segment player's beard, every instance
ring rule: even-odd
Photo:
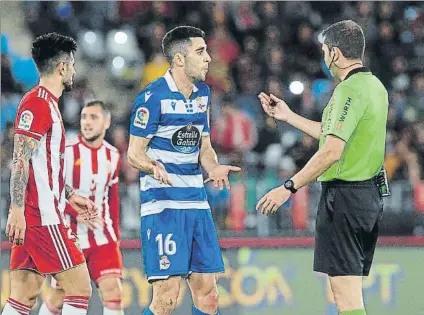
[[[72,91],[73,87],[73,77],[72,77],[68,80],[63,82],[64,90],[65,92],[69,92]]]
[[[63,83],[64,87],[64,91],[67,92],[68,92],[72,91],[73,85],[72,81],[71,80],[67,82],[65,82]]]
[[[102,135],[102,133],[100,133],[98,134],[93,136],[89,138],[88,138],[84,136],[83,137],[85,141],[90,143],[95,141],[101,137]]]
[[[191,81],[194,83],[198,82],[202,82],[205,81],[205,78],[201,72],[200,74],[196,75],[192,75],[191,77]]]
[[[204,71],[202,70],[195,70],[195,67],[191,67],[189,63],[188,65],[185,72],[187,77],[194,83],[198,82],[202,82],[205,81],[205,77],[202,72]]]

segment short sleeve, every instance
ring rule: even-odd
[[[144,91],[137,96],[133,104],[131,117],[130,124],[130,134],[136,136],[146,138],[151,138],[157,133],[161,110],[161,105],[159,96],[153,92],[149,91]]]
[[[39,141],[47,132],[51,127],[53,123],[49,106],[45,102],[36,100],[28,100],[20,106],[16,119],[15,124],[15,133],[29,136]]]
[[[340,84],[335,90],[332,98],[329,103],[329,107],[327,113],[325,121],[323,122],[324,130],[324,136],[330,135],[334,135],[347,142],[353,133],[357,125],[364,114],[365,106],[359,99],[355,91],[346,85]]]
[[[208,93],[207,95],[208,99],[206,113],[206,118],[204,127],[202,132],[202,136],[209,136],[210,134],[210,118],[211,106],[211,102],[210,91],[208,87]]]

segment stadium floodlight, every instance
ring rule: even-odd
[[[114,38],[115,42],[118,44],[122,45],[126,44],[127,40],[128,40],[128,36],[125,32],[121,31],[119,31],[115,33]]]
[[[115,69],[119,69],[119,70],[124,68],[125,64],[125,61],[123,57],[119,56],[118,56],[113,59],[112,64]]]
[[[304,84],[302,82],[298,81],[293,81],[289,86],[290,92],[296,95],[299,95],[303,93],[304,89]]]
[[[97,38],[96,34],[94,32],[90,31],[89,31],[84,34],[84,40],[89,44],[94,44],[96,42]]]

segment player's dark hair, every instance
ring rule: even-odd
[[[200,38],[205,38],[205,33],[201,29],[191,26],[178,26],[171,30],[166,33],[162,41],[162,47],[163,53],[167,59],[170,64],[172,64],[173,58],[178,53],[182,53],[184,56],[187,52],[187,48],[191,43],[191,38],[202,37]]]
[[[85,104],[84,108],[88,107],[99,106],[105,114],[111,114],[111,110],[110,110],[109,106],[102,101],[97,99],[90,101],[89,102]]]
[[[71,57],[71,53],[74,53],[77,49],[77,43],[73,38],[55,33],[49,33],[40,36],[35,39],[33,43],[31,53],[40,75],[51,74],[59,62],[69,61]]]
[[[345,20],[333,24],[326,28],[321,35],[325,38],[323,43],[327,45],[330,50],[334,47],[339,48],[345,58],[350,59],[363,59],[365,48],[365,37],[362,28],[358,24],[351,20]]]

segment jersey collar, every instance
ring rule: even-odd
[[[359,67],[352,70],[348,73],[344,79],[345,80],[352,76],[353,75],[357,73],[364,72],[371,72],[369,68],[364,66],[363,67]]]
[[[40,85],[39,84],[38,88],[44,90],[45,90],[45,91],[50,98],[57,104],[59,101],[59,99],[48,89],[44,86]]]
[[[102,143],[97,147],[93,147],[89,146],[81,135],[82,134],[78,134],[78,138],[81,144],[82,144],[86,147],[91,150],[96,151],[103,147],[103,140]]]
[[[179,92],[179,91],[173,78],[172,77],[171,72],[170,74],[170,69],[168,69],[165,74],[164,77],[170,90],[173,92]],[[197,92],[198,90],[198,89],[194,83],[193,88],[193,92]]]

